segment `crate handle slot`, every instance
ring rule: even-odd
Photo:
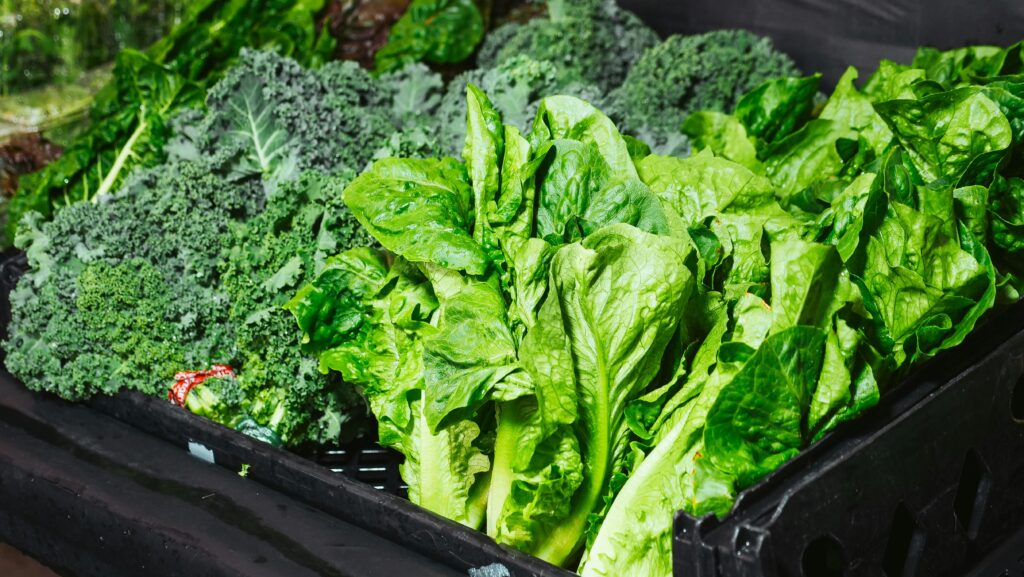
[[[826,534],[819,537],[809,543],[804,549],[801,560],[801,568],[803,577],[843,577],[845,564],[844,551],[837,539],[831,535]]]
[[[972,449],[966,454],[954,502],[954,514],[958,522],[967,534],[967,538],[971,541],[976,540],[981,524],[984,510],[987,504],[992,484],[992,479],[990,471],[976,450]]]
[[[927,536],[905,505],[901,502],[897,505],[890,528],[888,541],[884,551],[882,566],[886,577],[916,577],[918,566],[924,551]]]
[[[1024,425],[1024,374],[1017,381],[1011,393],[1010,406],[1012,419],[1018,424]]]

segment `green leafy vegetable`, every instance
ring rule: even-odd
[[[510,23],[498,28],[487,36],[478,55],[478,65],[483,69],[493,68],[513,58],[524,55],[538,61],[548,61],[556,65],[566,82],[579,81],[595,85],[603,91],[609,91],[622,83],[630,69],[641,57],[645,51],[658,43],[658,36],[635,15],[618,7],[615,3],[601,0],[556,0],[548,3],[548,17],[534,19],[524,24]]]
[[[340,198],[355,168],[363,167],[383,139],[394,105],[387,88],[353,64],[333,63],[311,72],[274,53],[243,51],[240,62],[208,93],[206,113],[188,112],[174,118],[175,138],[166,146],[170,159],[156,167],[134,171],[123,186],[96,203],[74,203],[45,224],[37,214],[27,220],[18,241],[30,254],[30,270],[17,288],[7,348],[8,368],[31,386],[75,400],[127,388],[165,395],[177,371],[204,370],[218,363],[232,366],[238,375],[230,387],[200,387],[187,406],[222,423],[292,446],[310,442],[331,443],[360,431],[363,402],[351,387],[318,371],[318,359],[303,355],[298,347],[301,334],[282,307],[295,289],[315,278],[331,253],[371,242]],[[84,286],[91,287],[87,304],[79,302]]]
[[[8,368],[32,386],[76,399],[130,387],[158,395],[174,371],[231,363],[238,376],[204,381],[185,401],[189,409],[274,443],[330,443],[358,431],[362,396],[376,419],[380,443],[405,455],[401,471],[413,503],[489,534],[496,541],[590,576],[670,575],[673,513],[727,515],[738,495],[837,426],[863,413],[915,366],[958,344],[995,308],[1024,290],[1024,183],[1021,179],[1024,97],[1020,47],[921,51],[911,66],[884,62],[860,89],[850,68],[828,98],[819,94],[819,76],[788,77],[794,66],[765,41],[731,30],[661,43],[630,14],[598,0],[552,1],[546,18],[498,28],[480,51],[481,68],[446,82],[414,59],[446,64],[469,56],[479,38],[483,18],[470,2],[416,1],[379,54],[377,77],[351,64],[327,64],[312,73],[272,53],[241,51],[238,65],[226,71],[181,42],[216,52],[203,36],[225,34],[193,21],[146,54],[124,54],[117,89],[97,100],[97,109],[123,120],[97,150],[111,160],[96,203],[74,203],[49,223],[33,213],[19,230],[32,269],[14,292]],[[326,48],[306,32],[312,3],[285,9],[277,28],[246,37],[317,58]],[[95,158],[72,147],[69,191],[91,190],[77,177]],[[195,9],[235,24],[257,21],[214,0]],[[206,109],[173,114],[217,76],[205,97]]]
[[[804,425],[808,408],[820,375],[825,348],[825,336],[820,330],[804,327],[791,327],[767,338],[731,381],[722,389],[708,413],[704,439],[706,455],[714,467],[736,479],[740,488],[747,487],[796,454],[805,442]]]
[[[482,248],[472,238],[470,227],[473,222],[471,201],[473,195],[463,165],[451,159],[437,160],[415,160],[383,159],[359,176],[345,192],[345,201],[363,226],[388,249],[413,261],[430,261],[442,266],[464,270],[472,274],[481,274],[486,270],[487,258]]]
[[[55,208],[116,192],[133,167],[151,167],[164,162],[170,119],[180,111],[202,106],[203,90],[213,85],[232,65],[243,47],[268,47],[282,54],[292,54],[305,63],[320,62],[330,43],[317,41],[314,15],[324,6],[322,1],[230,0],[208,0],[194,6],[171,32],[142,53],[126,50],[117,59],[113,81],[98,92],[90,110],[90,128],[71,143],[62,157],[41,171],[22,180],[20,189],[11,204],[6,238],[13,240],[23,215],[35,210],[49,218]]]
[[[410,63],[422,61],[438,64],[461,62],[471,55],[483,36],[484,22],[479,10],[473,0],[413,0],[406,12],[391,28],[387,43],[375,53],[376,69],[381,72],[393,71]]]
[[[690,115],[699,111],[730,112],[743,95],[767,80],[797,73],[796,67],[789,57],[775,49],[770,40],[742,30],[718,30],[702,34],[687,36],[673,35],[645,53],[631,69],[624,82],[612,93],[613,107],[622,117],[622,128],[649,142],[659,154],[686,152],[679,130]]]

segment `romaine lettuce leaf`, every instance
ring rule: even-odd
[[[495,454],[495,472],[510,466],[515,479],[498,521],[496,537],[500,543],[527,533],[530,540],[515,539],[516,545],[554,563],[564,563],[581,547],[589,516],[600,506],[612,475],[621,466],[628,447],[629,429],[624,415],[626,404],[640,394],[658,371],[661,357],[693,289],[693,278],[683,264],[688,248],[682,240],[651,235],[623,223],[599,230],[581,242],[565,246],[556,253],[550,267],[549,291],[533,329],[526,335],[519,355],[534,383],[538,409],[537,434],[526,434],[512,459]],[[563,516],[523,528],[521,511],[524,503],[537,503],[542,487],[528,480],[544,461],[536,458],[544,446],[573,447],[566,435],[575,436],[582,459],[583,476],[577,491],[562,496],[572,503]],[[505,423],[499,420],[499,438]]]

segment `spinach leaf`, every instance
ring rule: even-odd
[[[484,24],[482,15],[474,2],[470,0],[414,0],[405,13],[390,29],[388,42],[375,53],[375,64],[377,72],[385,72],[397,70],[412,62],[424,61],[436,64],[445,64],[461,62],[470,56],[483,37]]]
[[[773,143],[786,137],[806,121],[813,106],[813,100],[818,90],[820,74],[803,78],[785,78],[767,81],[741,98],[734,112],[735,117],[743,124],[748,134],[768,144]]]
[[[910,156],[921,175],[928,181],[946,178],[955,183],[967,172],[970,165],[983,155],[1002,155],[1012,142],[1012,131],[1009,123],[997,104],[987,97],[981,89],[976,87],[967,87],[945,92],[938,93],[913,100],[894,100],[875,104],[876,110],[889,125],[898,140]]]

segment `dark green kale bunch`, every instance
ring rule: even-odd
[[[307,70],[294,61],[273,53],[243,50],[239,64],[207,93],[207,111],[200,120],[180,129],[169,155],[171,160],[207,158],[223,172],[233,178],[262,174],[266,177],[272,167],[280,173],[271,176],[281,179],[295,178],[299,171],[311,169],[332,172],[343,169],[359,170],[370,160],[377,145],[394,130],[388,113],[393,95],[379,82],[352,62],[333,62],[315,70]]]
[[[290,314],[282,308],[297,289],[318,275],[327,257],[346,247],[367,246],[374,243],[343,204],[341,193],[351,179],[351,173],[331,177],[319,172],[305,172],[296,180],[284,184],[268,201],[263,213],[234,230],[222,273],[223,287],[230,301],[229,322],[235,329],[237,361],[242,368],[236,383],[243,392],[245,412],[257,422],[269,426],[284,441],[302,440],[323,443],[336,441],[347,423],[366,414],[355,390],[341,382],[337,374],[328,376],[320,373],[316,359],[302,354],[300,345],[301,333]]]
[[[609,91],[622,83],[630,69],[641,57],[645,50],[658,44],[658,36],[635,15],[618,7],[613,0],[552,0],[548,5],[548,17],[535,19],[524,24],[510,23],[497,28],[487,36],[478,54],[478,64],[481,69],[491,69],[516,56],[524,55],[538,61],[549,61],[557,67],[563,81],[581,81],[598,86],[602,91]]]
[[[620,127],[649,143],[656,152],[682,154],[689,149],[680,129],[689,114],[701,110],[731,112],[742,96],[767,80],[800,74],[789,56],[777,50],[769,39],[743,30],[719,30],[692,36],[673,35],[644,54],[630,71],[623,84],[611,94],[613,116],[619,121]]]
[[[261,431],[260,436],[294,445],[308,440],[326,442],[356,429],[348,424],[365,413],[364,404],[349,387],[320,375],[315,360],[300,356],[297,329],[279,308],[282,300],[315,273],[322,256],[370,242],[340,203],[340,192],[355,172],[363,167],[393,132],[394,93],[387,86],[351,64],[330,64],[312,72],[274,53],[243,51],[238,64],[208,94],[206,112],[189,111],[175,119],[166,163],[134,172],[117,192],[65,207],[47,224],[38,215],[27,218],[17,241],[28,253],[30,269],[12,294],[12,316],[6,348],[8,369],[30,387],[76,400],[129,388],[153,395],[165,395],[179,371],[205,370],[216,364],[231,365],[238,379],[214,379],[197,387],[190,406],[227,424]]]
[[[159,166],[133,175],[124,189],[98,203],[76,203],[59,212],[53,221],[40,224],[37,216],[25,220],[17,244],[28,251],[30,269],[11,294],[12,316],[6,348],[6,368],[31,388],[48,391],[73,400],[130,388],[154,395],[166,391],[176,371],[232,361],[235,341],[227,319],[227,300],[218,288],[222,243],[231,222],[257,214],[264,194],[257,180],[227,184],[202,162],[184,162]]]

